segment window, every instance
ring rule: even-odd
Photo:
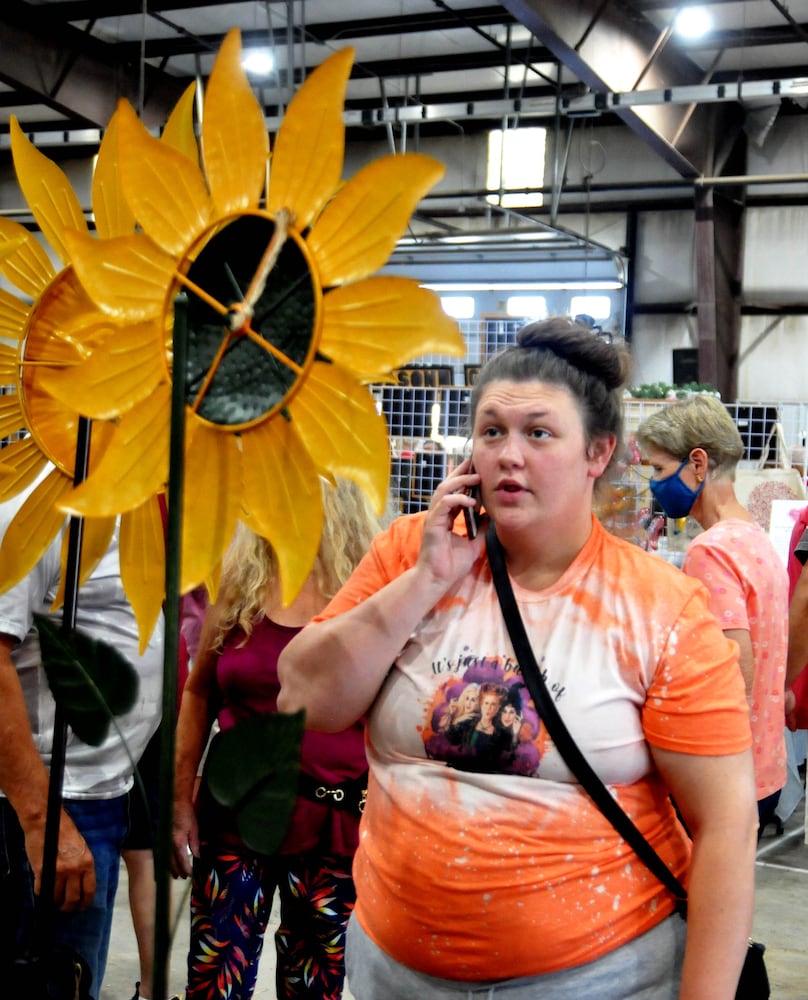
[[[454,296],[440,296],[442,308],[446,314],[456,319],[470,319],[474,317],[475,313],[475,300],[473,296],[452,295]]]
[[[507,297],[506,310],[508,315],[532,320],[545,319],[548,315],[547,302],[545,296],[522,295],[515,295]]]
[[[543,201],[541,193],[534,190],[543,186],[544,176],[546,129],[535,127],[523,127],[516,129],[494,130],[489,133],[486,187],[491,191],[497,192],[501,189],[523,188],[533,189],[534,193],[523,193],[504,194],[501,199],[498,194],[488,195],[487,200],[492,204],[497,204],[503,207],[517,207],[542,205]]]
[[[571,315],[576,316],[581,314],[589,316],[596,321],[609,319],[612,311],[612,304],[610,296],[587,295],[571,296],[570,309]]]

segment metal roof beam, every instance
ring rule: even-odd
[[[785,80],[747,81],[740,83],[674,87],[661,90],[636,91],[623,93],[590,93],[562,98],[558,110],[563,117],[590,117],[608,113],[623,113],[634,108],[646,109],[661,106],[688,107],[695,102],[704,105],[787,97],[805,97],[808,93],[808,76]],[[555,96],[541,96],[393,106],[375,106],[342,112],[346,127],[369,128],[399,124],[412,124],[467,120],[499,122],[506,116],[518,117],[522,120],[553,117],[557,110]],[[36,146],[90,144],[99,141],[103,131],[99,129],[33,131],[29,134]],[[282,118],[269,115],[266,119],[268,131],[273,132],[279,128]],[[9,148],[9,135],[0,135],[0,149]],[[155,134],[163,122],[150,127]],[[703,173],[689,177],[703,177]]]
[[[648,89],[665,91],[680,85],[697,85],[703,82],[701,71],[674,47],[660,44],[660,32],[624,4],[605,4],[600,0],[581,0],[573,4],[565,0],[503,0],[503,4],[545,45],[593,91],[604,93],[631,90],[639,78]],[[728,104],[676,104],[669,102],[643,107],[637,105],[612,108],[620,117],[685,178],[714,172],[715,140],[730,138],[738,134],[743,118],[742,108]]]
[[[67,117],[78,118],[90,125],[106,126],[120,97],[126,97],[137,107],[139,103],[139,74],[137,65],[120,64],[104,44],[92,39],[90,35],[54,18],[50,4],[48,18],[42,18],[40,7],[16,0],[4,0],[0,12],[0,36],[3,40],[3,58],[0,64],[0,79],[12,86],[25,88],[28,97],[35,94],[42,104]],[[147,65],[144,69],[144,107],[140,109],[142,119],[149,126],[162,124],[188,82],[170,76]]]

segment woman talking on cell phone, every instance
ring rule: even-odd
[[[486,362],[470,398],[474,462],[465,460],[437,487],[427,512],[399,518],[380,536],[337,596],[286,648],[279,663],[281,711],[306,708],[308,725],[334,731],[366,716],[370,782],[354,869],[358,900],[348,928],[346,957],[349,987],[357,1000],[447,1000],[481,994],[513,1000],[673,1000],[733,1000],[752,924],[756,817],[750,729],[736,649],[709,612],[703,588],[663,561],[607,533],[592,514],[593,494],[620,444],[623,387],[628,371],[626,354],[564,316],[524,327],[515,344]],[[619,836],[565,765],[529,693],[494,588],[487,550],[491,522],[517,602],[545,688],[585,757],[676,876],[688,885],[689,917],[681,920],[671,894]],[[464,741],[432,729],[445,705],[469,684],[479,685],[480,698]],[[497,711],[482,715],[486,697],[492,709],[518,705],[518,740],[501,738]],[[466,491],[480,487],[480,531],[470,540],[460,511],[476,504]],[[693,841],[670,805],[673,794]]]

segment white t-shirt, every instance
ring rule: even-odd
[[[137,762],[160,721],[164,627],[161,615],[142,657],[138,653],[138,632],[134,614],[121,585],[118,552],[118,529],[117,525],[110,546],[84,586],[80,590],[77,603],[76,628],[110,645],[132,663],[139,676],[137,701],[130,711],[116,720],[121,736],[112,725],[103,743],[97,747],[88,746],[68,730],[63,795],[69,799],[107,799],[123,794],[132,787],[132,764],[120,737],[125,738],[131,758]],[[33,627],[33,613],[43,614],[61,624],[62,608],[55,613],[50,610],[60,583],[61,532],[28,576],[0,596],[0,632],[19,640],[11,652],[22,686],[35,743],[46,766],[50,763],[55,704],[40,659],[38,635]],[[0,534],[4,534],[12,518],[27,497],[27,493],[0,505]]]

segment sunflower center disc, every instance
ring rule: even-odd
[[[194,294],[189,294],[187,366],[185,376],[185,399],[203,420],[226,427],[252,423],[279,408],[294,386],[309,358],[314,337],[315,291],[308,263],[298,244],[291,237],[285,241],[264,288],[254,304],[250,327],[255,337],[244,332],[230,333],[227,318]],[[220,303],[236,304],[242,301],[258,268],[276,227],[271,219],[258,215],[241,217],[227,224],[210,238],[188,272],[188,278]]]

